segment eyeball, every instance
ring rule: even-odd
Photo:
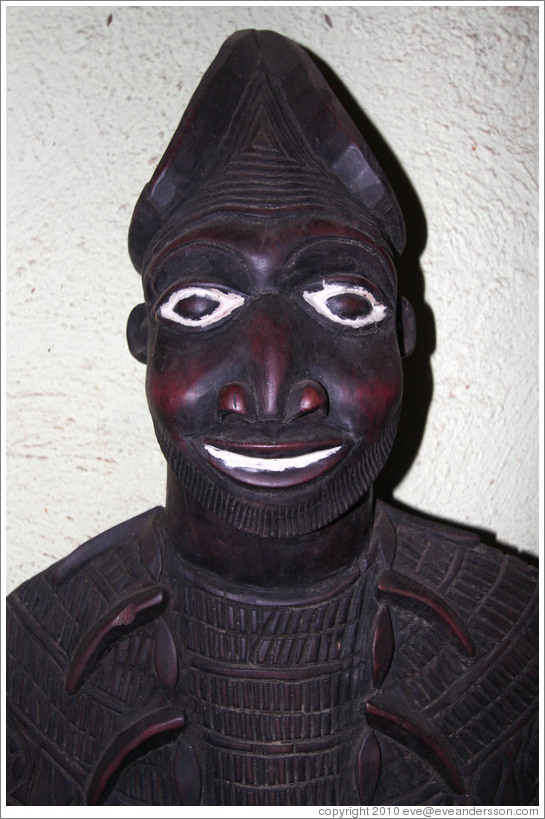
[[[383,320],[388,314],[388,307],[377,300],[374,294],[361,285],[349,283],[323,281],[319,289],[310,289],[303,292],[303,298],[317,313],[332,322],[354,329],[359,329],[376,324]]]
[[[172,292],[158,307],[156,313],[158,319],[196,329],[206,329],[222,321],[243,305],[245,301],[244,297],[237,293],[220,289],[214,286],[194,285],[188,285]]]

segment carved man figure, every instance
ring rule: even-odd
[[[119,525],[20,587],[9,599],[8,788],[10,804],[197,805],[528,804],[537,798],[536,653],[536,572],[521,560],[482,546],[472,535],[414,518],[374,500],[371,487],[391,450],[403,395],[401,357],[414,347],[413,311],[397,294],[394,260],[404,246],[403,218],[390,186],[365,142],[305,51],[272,32],[240,32],[226,42],[202,81],[135,211],[129,237],[130,257],[143,279],[145,303],[132,310],[128,326],[129,347],[147,367],[147,394],[158,440],[168,464],[166,504]]]

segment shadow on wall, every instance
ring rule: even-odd
[[[324,76],[366,140],[393,187],[405,219],[407,237],[406,248],[397,262],[400,294],[406,296],[412,304],[415,312],[417,329],[417,343],[414,352],[403,362],[406,388],[398,434],[391,456],[377,483],[378,495],[390,503],[394,489],[406,474],[414,461],[422,440],[433,393],[433,380],[430,360],[435,347],[435,324],[431,308],[424,302],[424,283],[420,262],[420,257],[426,244],[427,228],[422,206],[410,181],[391,149],[342,83],[327,64],[313,54],[310,54]]]
[[[396,440],[389,459],[375,484],[376,496],[408,513],[416,513],[414,509],[393,499],[393,493],[414,462],[422,441],[433,394],[433,377],[430,360],[436,345],[436,330],[433,312],[425,300],[425,286],[420,261],[427,239],[427,224],[421,203],[413,186],[394,153],[339,78],[325,62],[307,49],[320,70],[361,133],[384,171],[396,195],[405,219],[407,238],[405,250],[396,263],[399,280],[399,292],[411,302],[415,312],[417,331],[416,349],[404,362],[405,389],[401,416]],[[459,522],[433,516],[418,510],[419,517],[470,531],[478,535],[483,543],[526,559],[531,563],[537,564],[537,558],[520,552],[509,544],[498,542],[494,532],[476,527],[463,527]]]

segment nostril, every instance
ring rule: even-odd
[[[233,413],[247,417],[248,415],[248,401],[243,385],[236,383],[231,383],[223,387],[220,392],[218,398],[218,411],[221,417]]]
[[[316,381],[310,380],[305,380],[294,385],[288,396],[286,411],[286,420],[291,420],[314,413],[327,414],[329,407],[328,395],[324,387]]]
[[[327,410],[328,401],[325,389],[320,385],[316,383],[314,384],[308,384],[303,388],[300,399],[300,406],[301,412],[306,413],[320,409]]]

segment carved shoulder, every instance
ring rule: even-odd
[[[13,628],[40,634],[40,644],[45,647],[46,633],[52,637],[54,651],[68,650],[79,633],[93,623],[119,599],[152,579],[142,560],[142,542],[151,539],[146,536],[161,508],[153,509],[122,523],[84,543],[65,558],[19,586],[8,598],[8,619]],[[17,639],[14,644],[16,648],[23,648]]]
[[[538,592],[538,569],[523,557],[507,553],[480,543],[478,536],[468,531],[430,521],[387,507],[388,516],[395,527],[396,545],[395,557],[392,569],[420,583],[447,603],[467,625],[472,634],[476,649],[484,650],[490,646],[497,647],[497,641],[512,631],[531,628],[532,618],[537,614]]]
[[[157,686],[157,678],[145,680],[140,669],[147,644],[145,633],[140,627],[159,616],[168,598],[168,590],[156,583],[162,559],[154,535],[154,524],[162,510],[153,509],[96,537],[50,568],[23,584],[10,595],[7,602],[7,728],[9,767],[7,779],[10,804],[80,804],[85,801],[91,760],[116,723],[125,713],[134,713],[134,700],[145,701]],[[94,698],[78,693],[88,677],[99,667]],[[107,684],[109,696],[102,697],[101,688]],[[120,656],[111,659],[112,650]]]
[[[421,753],[458,794],[454,804],[530,804],[537,796],[538,595],[536,568],[523,559],[481,544],[477,537],[465,531],[420,519],[381,504],[378,511],[388,544],[389,564],[379,579],[379,593],[392,618],[395,646],[392,662],[381,687],[368,708],[371,724],[397,741],[383,747],[383,771],[396,771],[400,763],[396,742],[415,743]],[[443,798],[430,777],[423,778],[415,804],[440,803]],[[399,802],[404,804],[405,794],[399,793]]]

